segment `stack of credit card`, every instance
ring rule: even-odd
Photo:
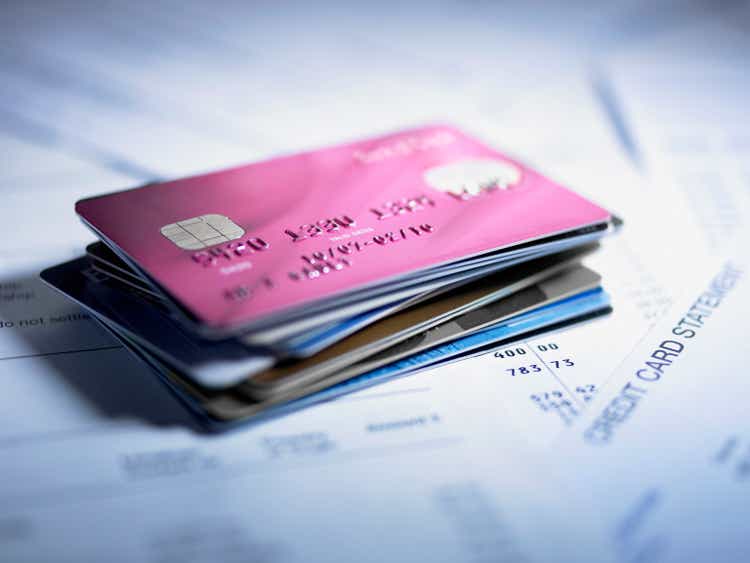
[[[582,258],[597,249],[600,238],[620,228],[620,221],[603,208],[452,127],[433,126],[85,199],[76,204],[76,213],[99,238],[81,258],[44,270],[41,278],[85,308],[162,378],[204,421],[218,426],[283,412],[481,350],[491,345],[608,312],[610,304],[598,274],[581,265]]]

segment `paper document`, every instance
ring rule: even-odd
[[[750,551],[746,525],[750,495],[746,482],[750,473],[750,438],[746,432],[748,380],[745,369],[745,338],[740,328],[750,307],[750,275],[748,257],[742,252],[711,268],[696,272],[691,289],[632,352],[602,389],[590,408],[555,445],[566,454],[553,460],[549,457],[551,482],[585,501],[575,515],[580,529],[610,540],[610,553],[625,561],[691,562],[744,560]],[[562,475],[561,481],[554,481],[553,474]]]

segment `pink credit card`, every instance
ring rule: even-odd
[[[449,126],[430,126],[357,142],[81,200],[76,205],[76,212],[94,231],[150,277],[167,294],[211,330],[226,333],[248,329],[272,317],[307,304],[409,275],[418,276],[418,271],[531,240],[608,221],[610,212]]]

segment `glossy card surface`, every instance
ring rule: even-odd
[[[144,347],[206,388],[220,388],[237,384],[255,373],[270,368],[277,360],[266,350],[249,347],[231,339],[224,341],[210,341],[202,340],[186,331],[171,319],[163,309],[139,297],[132,292],[118,290],[92,272],[93,268],[86,259],[81,258],[44,270],[40,275],[43,281],[75,302],[90,313],[106,320],[110,329],[140,343]]]
[[[571,252],[562,257],[540,259],[494,275],[434,299],[429,300],[379,321],[313,356],[304,360],[271,368],[251,378],[242,386],[252,396],[262,396],[315,379],[323,377],[374,355],[382,362],[384,356],[390,360],[396,353],[409,354],[419,345],[428,346],[460,334],[480,324],[470,320],[478,316],[486,323],[540,304],[544,301],[564,296],[599,283],[598,275],[574,264],[584,253]],[[453,318],[459,322],[459,330],[444,330]]]
[[[608,220],[609,212],[455,129],[437,125],[330,148],[82,200],[75,207],[82,219],[206,326],[225,331],[246,328],[258,320],[300,306],[472,256]]]
[[[609,312],[609,296],[603,290],[594,290],[521,314],[512,316],[485,330],[433,348],[354,377],[335,378],[317,382],[308,387],[296,390],[286,396],[263,401],[254,401],[230,391],[210,392],[196,388],[135,343],[115,334],[139,357],[150,365],[161,378],[198,417],[203,424],[216,429],[225,429],[239,422],[251,419],[262,420],[285,414],[325,401],[441,363],[468,356],[492,346],[510,342],[526,334],[547,328],[562,326],[597,315]]]

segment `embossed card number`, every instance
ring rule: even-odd
[[[336,217],[323,219],[317,221],[313,223],[300,225],[296,230],[290,229],[285,229],[284,232],[290,237],[293,242],[298,242],[312,237],[316,237],[324,234],[337,232],[344,228],[349,228],[356,225],[356,221],[347,215],[343,214]]]

